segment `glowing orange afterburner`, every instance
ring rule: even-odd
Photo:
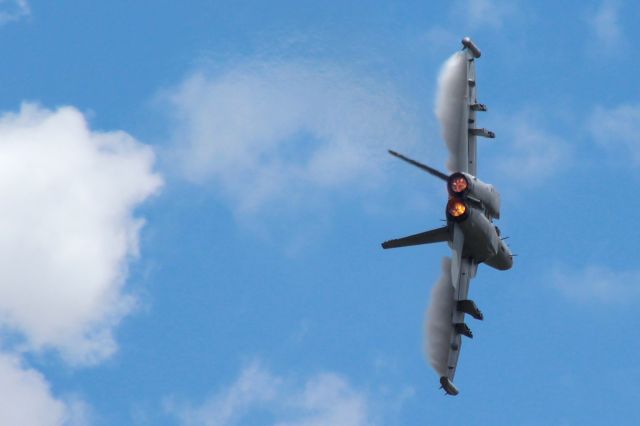
[[[457,198],[453,197],[454,198],[450,198],[447,204],[447,213],[451,218],[456,219],[463,219],[467,212],[467,207],[465,203],[461,200]]]
[[[465,192],[468,188],[468,183],[467,178],[463,175],[459,173],[454,173],[456,174],[451,175],[449,179],[448,186],[451,193],[456,194],[461,194]]]

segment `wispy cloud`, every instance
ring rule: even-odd
[[[159,188],[161,180],[152,170],[154,159],[153,152],[124,132],[98,132],[90,130],[84,116],[74,108],[66,107],[53,111],[31,104],[24,104],[18,112],[0,115],[0,197],[3,201],[0,232],[0,330],[22,336],[21,345],[12,349],[24,351],[58,350],[68,362],[89,364],[99,361],[112,354],[116,347],[111,330],[134,305],[134,299],[123,292],[128,262],[138,252],[137,241],[143,221],[133,215],[133,210]]]
[[[505,140],[506,144],[496,158],[494,168],[500,171],[512,181],[518,182],[529,185],[536,185],[544,182],[561,170],[569,165],[571,145],[561,137],[546,129],[543,124],[544,120],[540,119],[534,111],[521,111],[507,117],[502,117],[500,121],[503,125],[499,136],[501,143]]]
[[[590,28],[592,36],[595,41],[595,45],[600,52],[611,52],[617,46],[620,48],[625,46],[626,42],[619,16],[620,12],[620,2],[616,0],[603,0],[587,17],[587,22]]]
[[[373,425],[369,412],[369,404],[365,394],[353,388],[345,378],[333,373],[321,373],[308,378],[303,384],[291,379],[275,375],[266,369],[258,362],[254,362],[244,369],[234,383],[207,399],[203,404],[196,406],[177,403],[173,400],[167,400],[165,407],[167,412],[177,417],[183,426],[223,426],[241,423],[252,415],[260,413],[270,419],[269,423],[279,426],[319,426],[323,425],[346,426]]]
[[[196,72],[168,94],[170,115],[176,118],[175,145],[178,160],[184,175],[193,181],[212,184],[237,213],[254,213],[268,206],[286,204],[290,207],[308,205],[329,192],[347,188],[351,191],[375,187],[379,180],[387,148],[410,145],[417,139],[415,120],[394,89],[384,82],[355,73],[336,65],[298,61],[250,61],[219,72]]]
[[[30,15],[31,11],[30,7],[27,0],[0,0],[0,25],[6,24],[6,23],[19,20]]]
[[[615,270],[601,266],[588,266],[577,270],[565,267],[555,269],[552,280],[553,286],[557,289],[568,299],[581,303],[593,303],[610,305],[636,302],[640,297],[640,270]]]
[[[452,48],[459,45],[461,38],[461,36],[452,30],[439,25],[432,27],[425,32],[420,39],[421,47],[424,46],[427,52],[434,54],[445,54],[450,52]]]
[[[459,22],[466,22],[470,29],[486,28],[501,29],[507,20],[512,19],[517,12],[517,8],[513,1],[495,0],[459,0],[453,3],[452,12]]]
[[[623,160],[629,165],[636,166],[640,165],[640,143],[638,142],[640,133],[640,105],[629,104],[607,109],[600,106],[596,107],[589,118],[588,128],[593,138],[597,144],[606,150],[609,154],[618,159]]]

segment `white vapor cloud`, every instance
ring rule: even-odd
[[[438,88],[435,106],[435,113],[441,125],[442,135],[449,152],[447,163],[446,167],[451,171],[457,171],[466,169],[465,158],[467,147],[460,144],[464,139],[461,131],[467,131],[467,126],[463,127],[463,110],[467,106],[465,97],[467,88],[466,75],[467,68],[464,54],[456,51],[443,65],[438,76]],[[463,151],[465,155],[461,155]]]
[[[345,378],[333,373],[320,373],[309,378],[302,386],[285,378],[273,374],[255,362],[245,368],[235,382],[227,388],[212,396],[199,406],[181,405],[171,400],[166,402],[165,407],[169,413],[175,415],[183,426],[224,426],[242,423],[254,413],[268,414],[274,419],[269,423],[279,426],[352,426],[371,425],[372,421],[368,413],[368,404],[366,396],[352,387]]]
[[[0,25],[2,25],[12,21],[16,21],[20,19],[30,15],[31,11],[27,0],[0,0]]]
[[[209,74],[204,71],[196,72],[168,94],[172,118],[177,116],[175,144],[183,174],[194,182],[212,183],[239,213],[256,212],[266,205],[287,202],[298,206],[307,205],[329,191],[348,187],[350,191],[374,187],[382,175],[381,166],[387,157],[386,148],[411,145],[417,138],[413,117],[394,90],[381,82],[358,75],[339,67],[320,63],[264,61],[244,63],[223,71]]]
[[[433,368],[437,372],[440,377],[447,375],[448,356],[452,327],[451,322],[454,298],[451,274],[451,259],[448,257],[443,257],[441,264],[442,274],[432,289],[428,308],[426,312],[424,329],[425,331],[425,351]]]
[[[555,288],[568,299],[581,303],[594,303],[608,305],[633,303],[640,298],[640,270],[613,270],[606,267],[592,265],[578,270],[565,268],[556,268],[552,277],[552,283]]]
[[[612,47],[626,45],[626,41],[623,32],[623,28],[619,21],[620,7],[620,3],[616,0],[603,0],[597,8],[590,13],[587,20],[599,51],[611,51]]]
[[[636,166],[640,165],[640,145],[638,142],[638,135],[640,135],[640,105],[628,105],[621,105],[611,109],[607,109],[600,106],[596,107],[590,117],[589,121],[588,128],[594,140],[602,147],[610,153],[626,160],[630,160],[630,165]]]
[[[121,318],[133,308],[134,298],[122,292],[127,273],[127,262],[137,254],[138,235],[143,221],[133,215],[133,210],[160,187],[161,179],[152,171],[154,153],[124,132],[97,132],[90,129],[83,115],[71,106],[52,111],[32,104],[24,104],[18,112],[0,115],[0,198],[2,205],[0,225],[0,329],[22,339],[13,350],[24,351],[58,350],[70,363],[92,364],[110,355],[117,348],[111,331]]]
[[[80,401],[65,401],[55,398],[51,393],[49,384],[39,372],[24,367],[18,357],[0,352],[0,400],[2,404],[0,411],[0,424],[5,425],[36,426],[78,426],[88,424],[88,417],[86,405]]]

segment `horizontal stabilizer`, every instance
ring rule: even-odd
[[[382,244],[382,248],[386,249],[410,246],[448,241],[449,237],[449,231],[447,226],[443,227],[397,239],[386,241]]]
[[[389,153],[394,156],[425,171],[436,177],[437,177],[447,182],[449,176],[446,174],[436,169],[416,161],[396,152],[392,150],[388,150]]]

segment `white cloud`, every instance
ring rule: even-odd
[[[51,393],[50,386],[41,374],[34,370],[25,368],[17,357],[0,352],[0,399],[2,407],[0,411],[0,425],[41,426],[81,425],[88,424],[87,409],[84,403],[77,400],[68,402],[55,398]]]
[[[275,402],[281,391],[282,380],[266,371],[258,364],[254,363],[247,367],[230,387],[213,396],[198,407],[188,407],[178,408],[171,402],[166,403],[168,410],[179,417],[183,425],[200,425],[215,426],[232,424],[248,412],[259,406]]]
[[[563,268],[559,268],[554,272],[552,282],[555,288],[559,290],[566,298],[582,303],[621,304],[635,302],[640,296],[640,270],[614,270],[599,266],[589,266],[579,270]]]
[[[289,401],[289,408],[301,412],[292,420],[277,421],[276,426],[322,426],[326,425],[347,426],[367,425],[371,424],[368,414],[368,405],[365,396],[353,389],[345,379],[338,375],[331,373],[323,373],[311,378],[306,384],[302,393],[295,392],[295,396]]]
[[[640,165],[640,143],[638,143],[638,135],[640,135],[640,105],[621,105],[612,109],[606,109],[600,106],[596,107],[590,117],[589,123],[588,127],[594,140],[616,158],[623,159],[630,162],[634,166]]]
[[[90,130],[83,115],[73,108],[67,107],[52,111],[26,103],[17,113],[4,114],[0,118],[0,199],[2,203],[0,223],[0,327],[23,338],[19,350],[57,349],[69,362],[82,363],[96,362],[111,354],[116,347],[112,334],[113,327],[132,307],[134,300],[122,291],[127,272],[127,261],[137,254],[138,234],[143,222],[133,215],[133,209],[159,188],[161,179],[151,171],[154,159],[153,152],[123,132],[98,132]]]
[[[30,15],[31,11],[27,0],[0,0],[0,25],[13,21],[15,21]]]
[[[534,113],[529,111],[515,114],[511,116],[502,118],[499,122],[504,124],[499,135],[500,143],[505,143],[501,148],[501,153],[496,156],[495,168],[504,174],[511,180],[534,185],[542,183],[568,165],[571,149],[568,143],[560,137],[545,129]]]
[[[598,8],[592,11],[587,20],[596,43],[599,52],[605,51],[609,51],[616,46],[621,46],[626,44],[623,33],[623,29],[619,21],[620,5],[618,1],[614,0],[605,0],[600,3]]]
[[[286,378],[274,375],[259,364],[254,362],[246,368],[232,385],[211,397],[201,405],[196,407],[168,402],[165,407],[169,413],[176,415],[184,426],[222,426],[240,424],[250,416],[259,415],[271,420],[260,422],[283,426],[356,426],[373,424],[369,414],[369,409],[366,396],[352,387],[345,378],[333,373],[323,373],[312,376],[302,386]]]
[[[500,29],[506,21],[513,18],[517,10],[513,1],[495,0],[459,0],[453,3],[452,11],[458,20],[462,20],[466,22],[471,29],[485,28]]]
[[[422,36],[420,40],[428,50],[430,53],[443,52],[450,52],[452,48],[459,45],[461,39],[460,35],[448,29],[441,26],[434,26],[427,30]]]
[[[339,67],[318,63],[292,62],[260,62],[241,64],[231,69],[211,75],[200,72],[191,75],[177,88],[169,93],[171,115],[177,117],[175,138],[183,173],[194,182],[211,182],[238,212],[254,212],[269,204],[287,203],[307,206],[329,190],[373,187],[378,181],[387,148],[410,145],[418,138],[413,116],[409,113],[395,91],[381,82],[360,76]]]

